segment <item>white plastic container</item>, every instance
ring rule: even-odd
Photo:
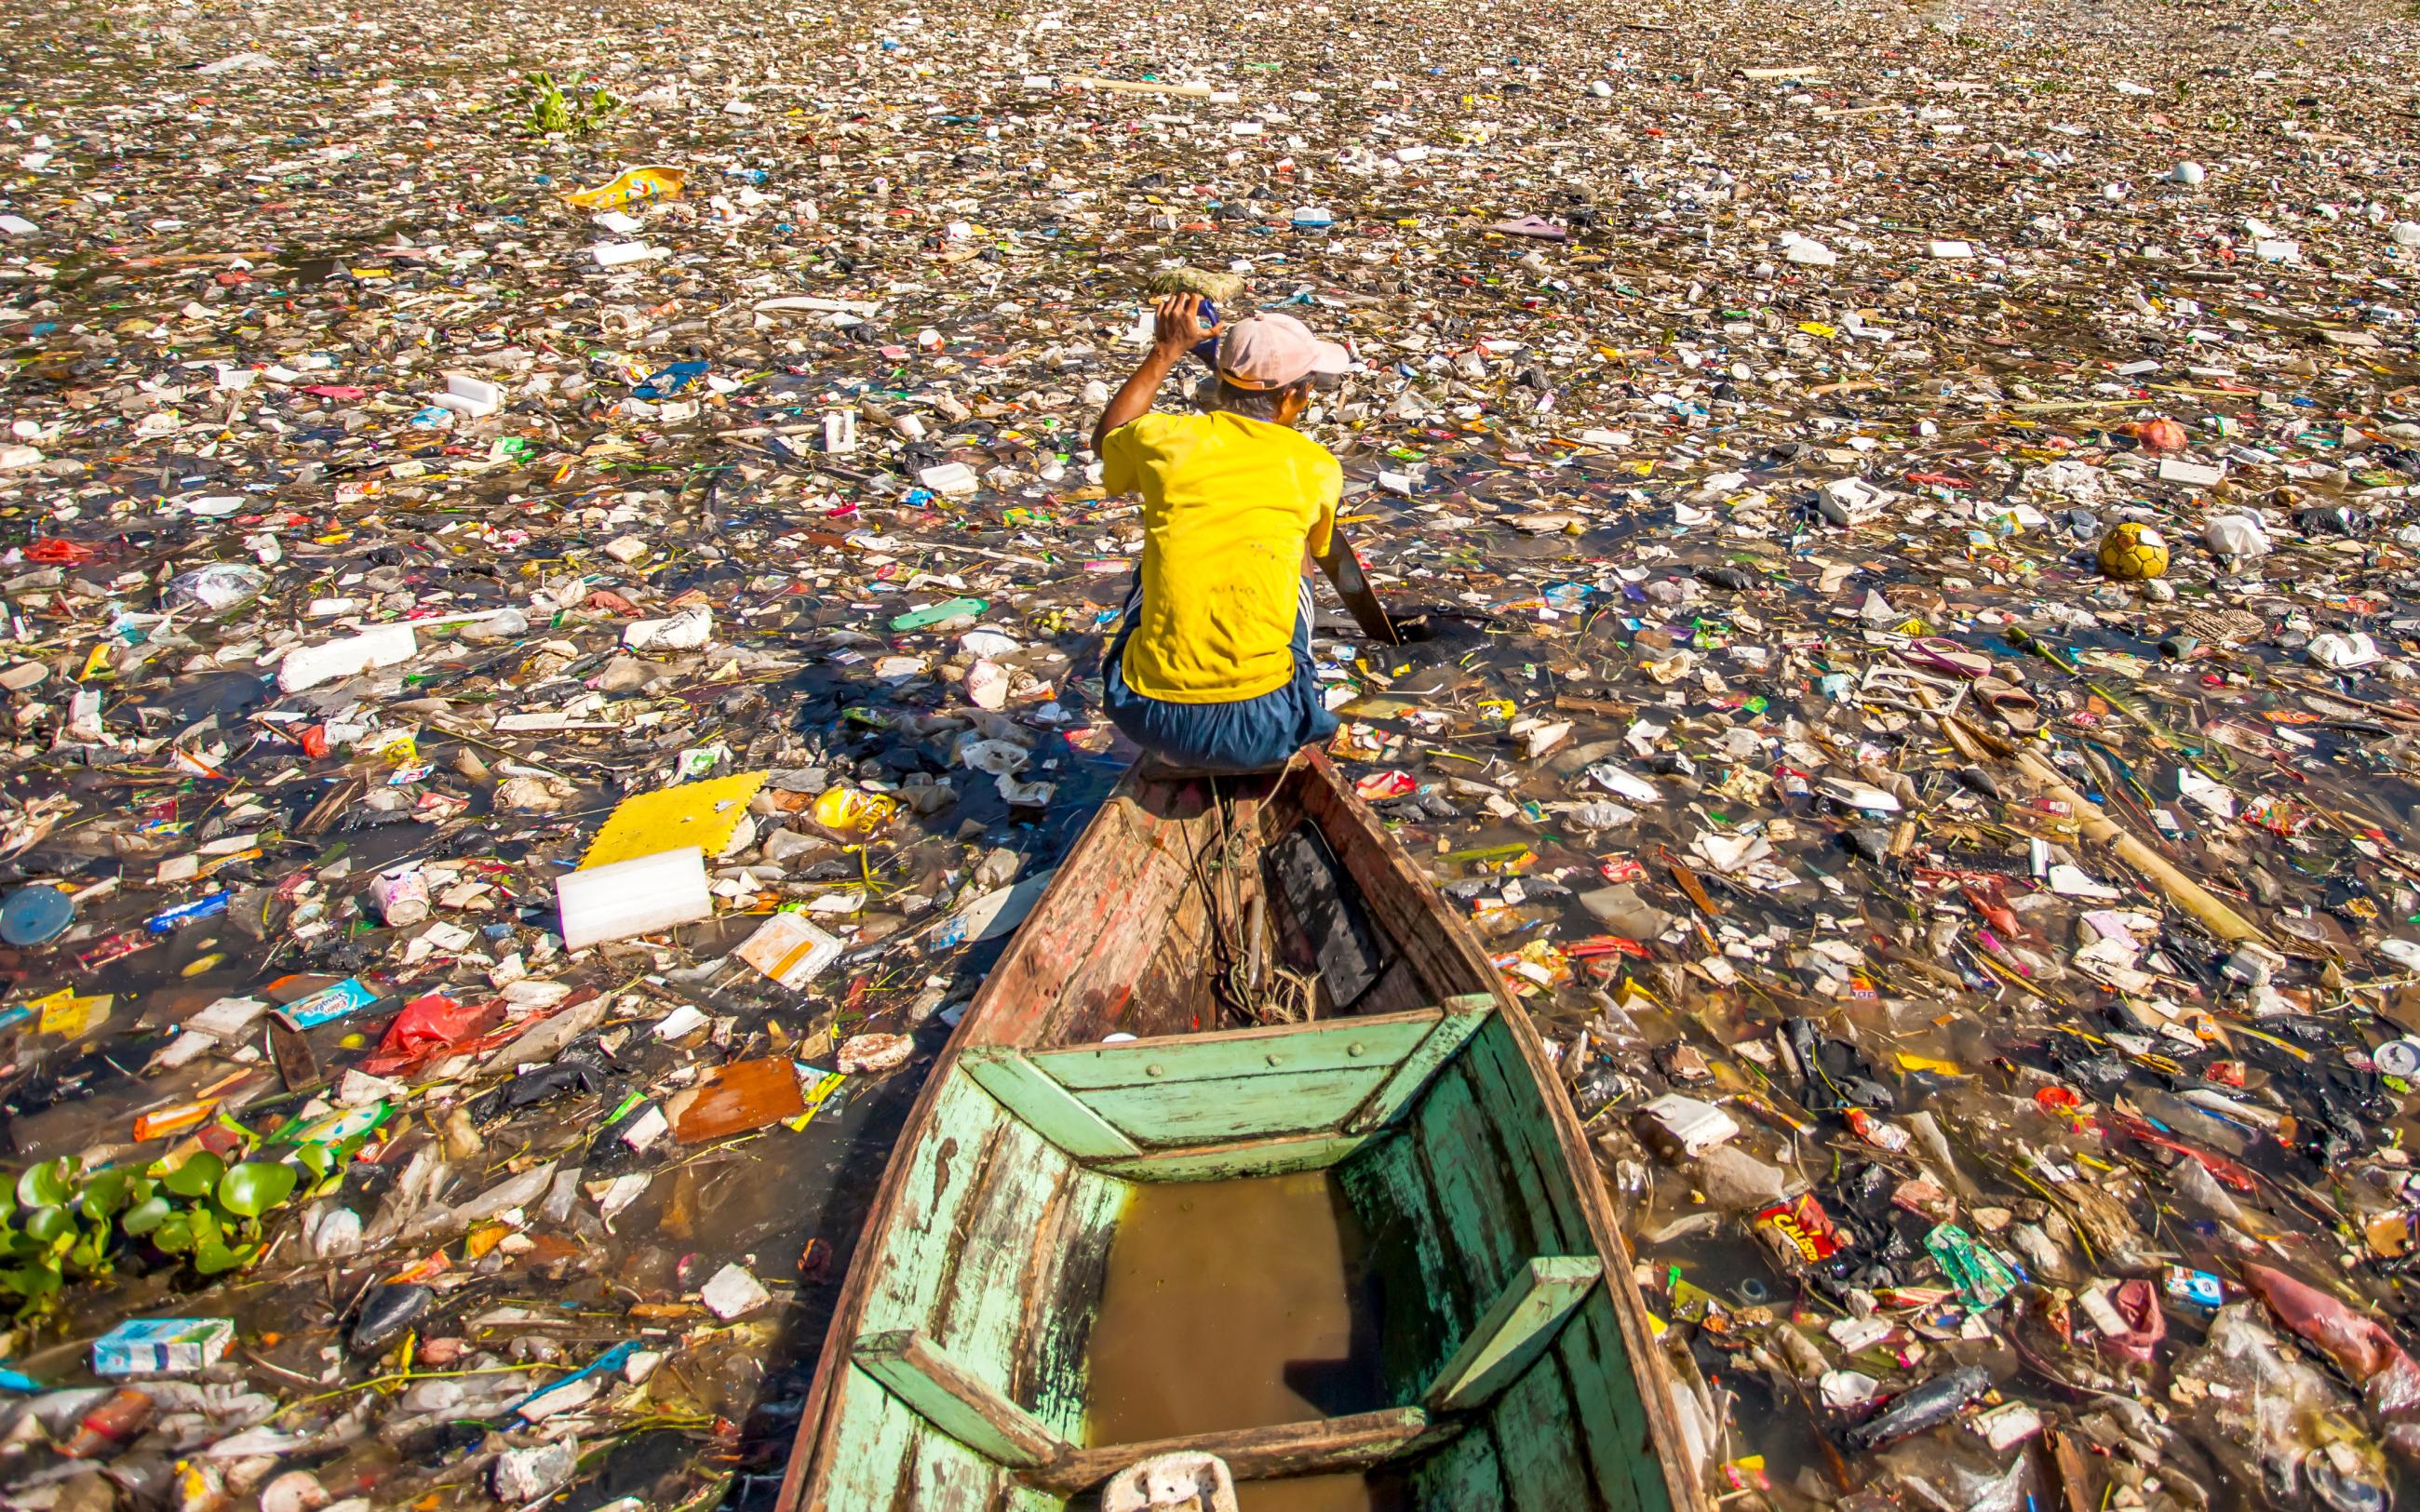
[[[556,880],[556,889],[564,940],[567,950],[633,936],[711,917],[713,909],[701,847],[690,846],[571,872]]]

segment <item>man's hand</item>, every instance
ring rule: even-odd
[[[1155,350],[1167,355],[1172,361],[1215,333],[1201,322],[1202,297],[1195,294],[1171,294],[1162,298],[1156,308]]]
[[[1173,293],[1161,299],[1155,308],[1156,326],[1152,346],[1135,373],[1123,385],[1105,409],[1093,432],[1093,450],[1098,455],[1109,434],[1148,412],[1154,395],[1176,363],[1196,345],[1217,332],[1201,321],[1202,296]]]

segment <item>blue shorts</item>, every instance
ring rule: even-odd
[[[1310,652],[1312,614],[1311,579],[1302,579],[1292,643],[1295,671],[1288,684],[1259,697],[1228,702],[1191,703],[1155,700],[1132,690],[1123,675],[1123,655],[1140,620],[1140,586],[1129,594],[1124,620],[1104,655],[1105,710],[1114,724],[1139,745],[1172,766],[1198,771],[1245,772],[1278,767],[1302,746],[1325,740],[1340,723],[1326,709]]]

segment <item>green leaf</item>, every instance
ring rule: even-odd
[[[137,1202],[127,1211],[119,1222],[120,1228],[129,1235],[138,1237],[154,1234],[177,1211],[166,1197],[154,1195]]]
[[[217,1274],[244,1265],[256,1251],[255,1246],[246,1245],[240,1249],[231,1249],[223,1242],[212,1240],[204,1242],[195,1248],[193,1264],[198,1273],[205,1275]]]
[[[103,1222],[126,1207],[130,1200],[133,1180],[127,1172],[116,1170],[100,1172],[85,1184],[78,1207],[86,1218]]]
[[[188,1253],[195,1247],[196,1240],[193,1224],[189,1215],[178,1212],[159,1225],[151,1235],[153,1243],[162,1250],[172,1254]]]
[[[45,1244],[54,1243],[63,1237],[73,1234],[76,1227],[72,1216],[64,1206],[46,1206],[35,1210],[25,1220],[24,1230],[28,1236]]]
[[[62,1287],[62,1277],[55,1270],[39,1266],[24,1266],[0,1272],[0,1289],[29,1299],[38,1299],[54,1295]]]
[[[320,1144],[305,1144],[296,1149],[295,1158],[311,1172],[315,1179],[325,1179],[337,1157],[327,1146]]]
[[[64,1206],[70,1198],[72,1168],[68,1156],[31,1166],[21,1175],[16,1186],[16,1196],[19,1202],[28,1207]]]
[[[225,1162],[219,1157],[207,1151],[197,1151],[175,1169],[163,1174],[163,1183],[171,1193],[183,1197],[201,1197],[213,1190],[225,1170]]]
[[[85,1274],[99,1273],[108,1269],[108,1256],[111,1229],[105,1223],[100,1227],[85,1230],[70,1249],[67,1256],[68,1262]]]
[[[283,1203],[293,1192],[300,1179],[296,1167],[282,1163],[246,1162],[226,1171],[218,1183],[217,1201],[230,1212],[254,1219]]]

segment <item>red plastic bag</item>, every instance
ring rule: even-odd
[[[430,994],[408,1002],[389,1026],[373,1056],[364,1062],[364,1070],[371,1074],[385,1075],[412,1065],[480,1033],[501,1017],[501,1001],[465,1006],[442,994]]]

